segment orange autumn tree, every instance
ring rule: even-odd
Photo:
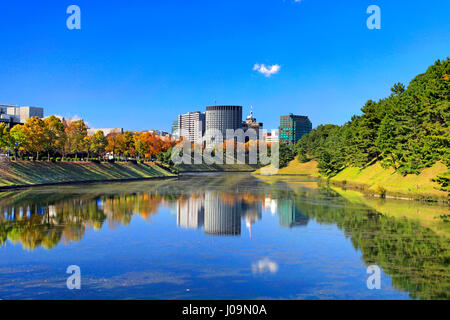
[[[113,153],[114,157],[117,155],[123,155],[125,152],[125,146],[126,146],[125,142],[124,135],[119,133],[111,133],[106,136],[108,143],[106,147],[106,152],[111,153]]]
[[[139,157],[142,156],[146,159],[151,159],[155,156],[167,151],[175,145],[177,142],[172,140],[168,137],[163,137],[159,136],[154,133],[146,132],[140,132],[135,135],[134,139],[134,143],[135,151]]]
[[[140,154],[144,156],[144,158],[149,159],[151,159],[153,155],[155,155],[161,152],[160,142],[159,139],[154,133],[144,132],[139,136],[140,144]]]

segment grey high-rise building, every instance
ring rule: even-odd
[[[242,203],[240,200],[232,202],[228,202],[221,199],[218,195],[208,191],[205,195],[204,214],[204,230],[206,234],[217,235],[241,235],[241,230]]]
[[[203,139],[203,135],[205,131],[205,114],[199,111],[194,112],[189,112],[185,114],[178,116],[178,124],[177,122],[178,130],[178,136],[182,136],[192,142],[198,143],[202,143]]]
[[[236,129],[242,128],[242,106],[236,106],[229,105],[225,106],[206,106],[206,138],[207,144],[212,145],[218,143],[222,143],[226,134],[226,130],[229,129],[238,130]],[[211,135],[212,130],[216,131],[221,132],[221,137]]]
[[[191,196],[187,199],[182,199],[178,200],[177,205],[177,223],[180,227],[187,228],[197,229],[203,226],[204,218],[204,199],[203,195],[196,194],[195,196]]]
[[[176,120],[172,122],[171,134],[174,136],[176,136],[176,134],[178,130],[178,120]]]

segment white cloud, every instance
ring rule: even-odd
[[[263,258],[265,259],[260,260],[255,263],[252,264],[252,269],[253,273],[266,273],[264,272],[276,273],[278,270],[278,264],[275,262],[267,258]]]
[[[281,68],[281,66],[277,64],[273,65],[269,65],[267,66],[263,64],[255,64],[253,68],[254,71],[257,71],[267,77],[269,77],[279,72]]]

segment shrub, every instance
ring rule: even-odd
[[[381,198],[385,198],[386,196],[386,189],[382,186],[378,185],[375,189],[375,191]]]

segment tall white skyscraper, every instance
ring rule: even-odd
[[[182,136],[192,142],[198,143],[202,143],[203,135],[205,128],[205,114],[198,111],[194,112],[189,112],[185,114],[178,116],[178,135]]]

